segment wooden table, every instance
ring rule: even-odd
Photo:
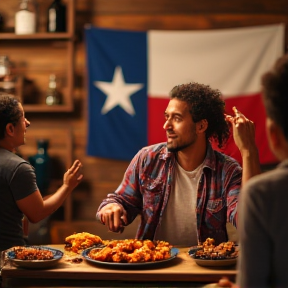
[[[196,264],[194,260],[188,254],[188,248],[179,248],[180,252],[175,259],[152,268],[130,269],[117,267],[113,268],[91,263],[85,260],[80,263],[73,263],[67,254],[64,250],[64,245],[49,245],[50,247],[58,249],[65,253],[63,257],[56,266],[48,269],[28,269],[18,268],[8,263],[2,270],[2,287],[64,287],[146,287],[202,287],[204,284],[216,282],[224,275],[234,282],[237,271],[235,266],[219,267],[202,267]]]

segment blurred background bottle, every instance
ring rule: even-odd
[[[16,90],[15,91],[16,83],[16,74],[15,76],[12,72],[12,64],[10,61],[8,56],[6,55],[0,55],[0,91],[3,92],[16,95],[15,94]]]
[[[49,140],[45,139],[40,139],[38,140],[37,141],[37,153],[34,155],[29,157],[28,159],[31,165],[35,168],[36,178],[37,185],[42,195],[48,194],[47,193],[49,187],[51,171],[51,162],[50,157],[48,153]]]
[[[6,77],[5,76],[9,74],[10,66],[9,59],[7,55],[0,55],[0,81],[4,81],[2,80]]]
[[[32,34],[36,32],[36,6],[34,0],[21,0],[19,8],[15,15],[15,33],[18,34]]]
[[[29,157],[28,156],[28,160],[33,167],[35,168],[36,178],[37,185],[42,195],[45,196],[49,194],[49,188],[51,180],[52,159],[48,153],[49,143],[49,139],[37,139],[37,153]],[[49,216],[37,223],[33,224],[34,223],[29,223],[29,229],[28,238],[28,245],[39,245],[45,243],[51,243],[49,229],[49,220],[50,216]]]
[[[54,105],[61,104],[61,95],[59,91],[57,89],[56,76],[53,74],[51,74],[49,78],[49,82],[47,91],[46,96],[46,104],[49,105]]]
[[[4,30],[4,19],[2,13],[0,13],[0,32],[3,32]]]
[[[47,22],[47,32],[66,32],[66,6],[60,1],[62,0],[54,0],[50,6],[49,5],[47,16],[48,21]]]

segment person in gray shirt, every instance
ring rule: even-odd
[[[60,207],[73,190],[81,182],[83,175],[79,172],[82,165],[77,159],[64,175],[63,180],[63,185],[54,193],[43,198],[37,186],[36,177],[34,169],[27,161],[15,154],[16,149],[25,143],[26,128],[30,126],[30,122],[25,118],[25,114],[22,106],[18,99],[10,95],[0,93],[0,192],[0,252],[14,246],[20,246],[26,244],[23,233],[22,221],[24,214],[31,223],[36,223],[50,215]]]
[[[263,93],[263,100],[266,112],[266,129],[270,147],[271,150],[280,162],[275,169],[263,173],[248,180],[241,191],[241,199],[239,205],[239,231],[240,253],[238,268],[239,272],[236,279],[236,284],[230,282],[226,279],[221,279],[218,285],[222,287],[239,287],[243,288],[256,287],[288,287],[288,276],[287,269],[288,247],[287,243],[288,235],[288,218],[287,214],[288,192],[288,115],[287,111],[288,105],[288,53],[280,58],[272,69],[263,75],[261,80]]]

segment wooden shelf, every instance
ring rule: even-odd
[[[3,40],[58,40],[56,39],[65,40],[69,40],[74,39],[74,35],[71,33],[66,33],[68,32],[62,33],[48,33],[44,32],[42,33],[38,33],[23,35],[17,35],[14,33],[0,33],[0,39]]]
[[[39,113],[50,112],[52,113],[57,112],[72,112],[73,110],[73,105],[53,105],[49,106],[44,104],[24,104],[23,107],[25,112],[35,112]]]
[[[47,8],[53,1],[38,0],[39,12],[38,17],[39,21],[36,33],[24,35],[18,35],[14,33],[13,21],[11,27],[4,27],[4,32],[0,32],[1,50],[1,55],[7,55],[13,64],[13,70],[12,74],[23,80],[23,85],[19,85],[15,95],[20,98],[26,112],[40,113],[61,112],[72,112],[74,108],[73,94],[74,90],[74,46],[75,38],[74,34],[75,26],[75,0],[61,0],[66,4],[67,10],[67,24],[66,22],[67,32],[46,32]],[[52,73],[56,75],[57,87],[62,96],[62,101],[61,105],[57,105],[49,106],[45,104],[46,92],[48,88],[49,77]],[[4,3],[0,2],[0,11],[3,11],[13,19],[18,8],[19,0],[11,0]],[[33,85],[33,92],[30,91]],[[29,87],[26,86],[29,81]]]

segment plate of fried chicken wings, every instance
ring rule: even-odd
[[[120,267],[140,267],[153,266],[161,264],[172,260],[178,256],[179,250],[171,246],[168,242],[162,241],[141,240],[133,239],[127,239],[123,240],[112,240],[105,243],[105,247],[101,248],[93,247],[86,249],[81,253],[84,259],[91,263],[96,264],[107,266]]]
[[[188,253],[195,261],[198,265],[203,266],[226,266],[235,265],[237,262],[239,251],[239,247],[233,242],[229,241],[220,243],[219,245],[215,245],[215,242],[213,238],[207,238],[205,242],[201,245],[191,247],[188,252]]]

